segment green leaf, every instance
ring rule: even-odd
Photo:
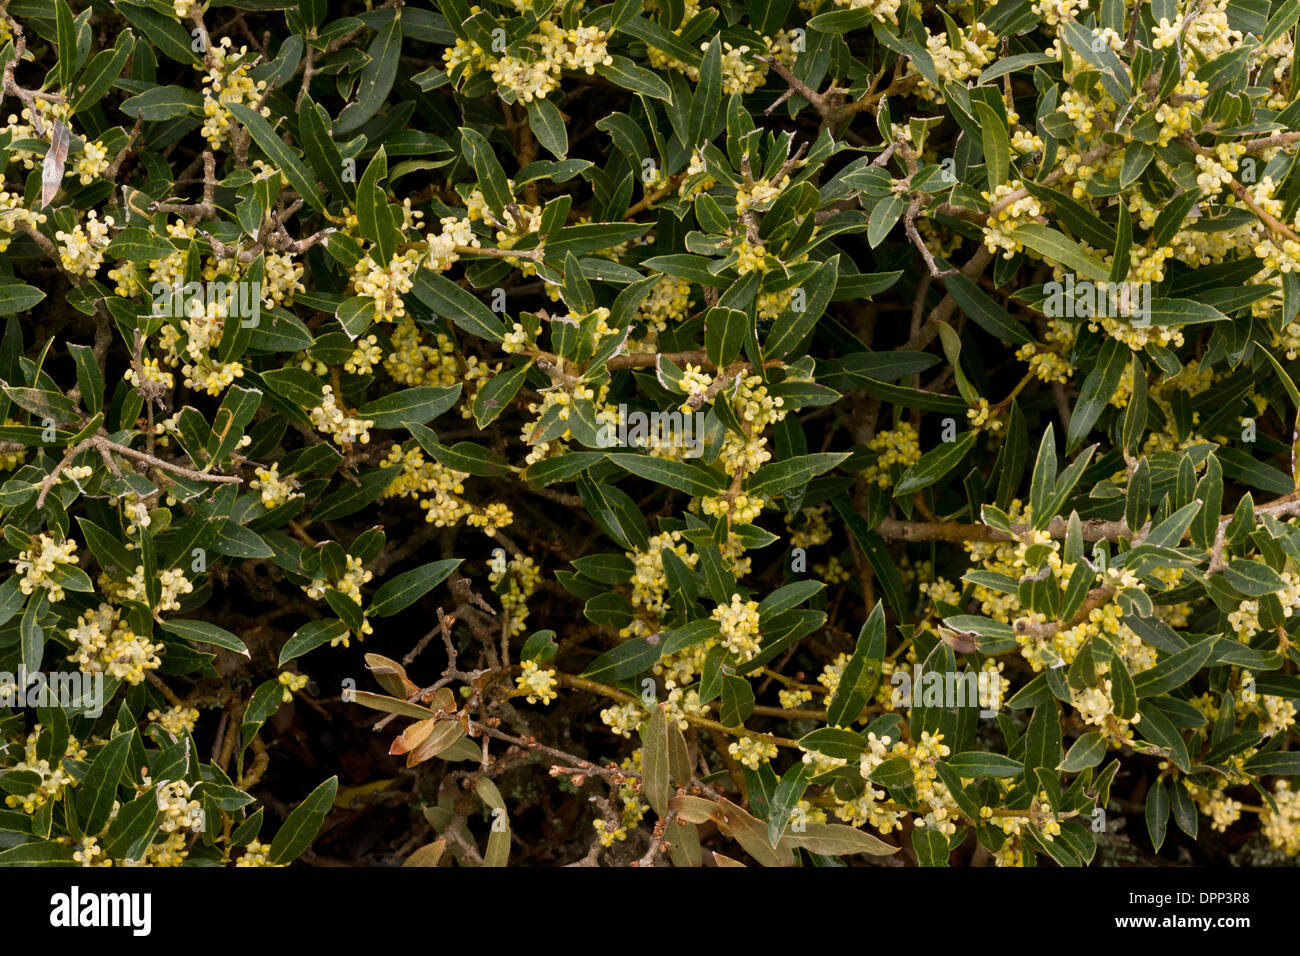
[[[395,392],[362,406],[357,413],[360,418],[372,420],[377,428],[391,428],[402,427],[410,422],[424,424],[438,417],[453,406],[461,394],[462,383],[449,387],[419,386]]]
[[[831,727],[846,727],[859,716],[882,677],[880,663],[886,650],[884,605],[878,600],[860,631],[853,652],[843,670],[840,681],[827,709],[827,724]]]
[[[617,85],[633,92],[640,93],[665,101],[671,101],[671,90],[659,75],[638,65],[634,61],[622,56],[612,56],[612,63],[596,65],[596,72]]]
[[[746,492],[752,496],[772,497],[805,485],[815,477],[824,473],[835,467],[848,457],[848,453],[816,453],[764,464],[746,483]]]
[[[988,191],[993,192],[996,187],[1007,182],[1010,166],[1010,141],[1005,117],[986,102],[971,98],[981,130],[983,150],[988,176]]]
[[[448,317],[458,326],[473,335],[499,343],[505,339],[505,330],[502,321],[478,298],[441,274],[420,270],[413,282],[412,291],[435,315]]]
[[[0,277],[0,316],[22,313],[29,310],[45,298],[45,292],[11,277]]]
[[[1108,281],[1109,269],[1104,263],[1089,254],[1078,244],[1051,227],[1035,223],[1026,223],[1016,227],[1013,234],[1015,238],[1041,255],[1057,262],[1076,273],[1079,277],[1096,282]]]
[[[154,122],[192,115],[201,115],[203,110],[203,99],[193,90],[178,86],[156,86],[124,101],[120,107],[123,112],[132,117]]]
[[[609,651],[597,657],[582,674],[584,678],[600,682],[618,681],[635,676],[647,670],[660,658],[660,645],[648,643],[645,638],[634,638],[625,641]]]
[[[811,765],[798,760],[783,775],[772,796],[768,810],[768,841],[775,848],[783,835],[792,813],[808,787],[812,774]]]
[[[133,742],[137,739],[135,730],[125,733],[120,733],[103,746],[94,757],[76,794],[77,815],[82,831],[90,835],[98,835],[108,823],[118,792],[118,788]]]
[[[325,201],[314,180],[295,151],[286,145],[280,137],[261,115],[251,108],[238,103],[230,102],[226,106],[248,131],[253,140],[275,167],[279,168],[302,198],[322,215],[326,212]]]
[[[1031,344],[1034,340],[1028,331],[1006,311],[995,303],[981,288],[964,275],[958,273],[946,277],[943,281],[949,293],[957,303],[960,309],[985,331],[998,338],[1018,345]]]
[[[707,358],[718,368],[722,368],[730,364],[740,352],[749,331],[750,324],[749,315],[736,309],[715,307],[708,310],[705,316],[705,341]]]
[[[691,495],[700,497],[720,495],[726,491],[729,482],[724,476],[708,468],[689,462],[632,453],[619,453],[608,454],[609,460],[635,475]]]
[[[63,866],[74,867],[82,865],[73,860],[74,848],[50,841],[40,841],[13,846],[0,852],[0,867],[17,866]]]
[[[1055,702],[1048,702],[1035,708],[1026,731],[1026,744],[1024,765],[1027,772],[1043,767],[1052,770],[1060,765],[1064,757],[1060,719]]]
[[[1059,769],[1065,772],[1077,772],[1099,765],[1106,755],[1107,747],[1105,738],[1099,732],[1089,732],[1079,737],[1071,747]]]
[[[922,867],[948,867],[949,851],[949,843],[947,837],[936,830],[928,827],[918,827],[913,830],[911,839],[917,859],[918,865]]]
[[[167,619],[160,624],[164,630],[191,641],[206,643],[226,649],[242,655],[246,658],[250,656],[245,644],[234,634],[214,624],[199,620]]]
[[[487,139],[471,128],[463,127],[459,129],[462,139],[462,153],[475,172],[481,192],[488,207],[497,221],[503,223],[507,221],[505,209],[514,199],[503,169]]]
[[[971,779],[982,777],[1005,778],[1018,776],[1024,772],[1024,765],[1020,762],[1000,754],[976,752],[966,752],[954,755],[947,760],[947,765],[962,778]]]
[[[742,725],[752,712],[755,702],[753,687],[747,679],[737,675],[724,672],[723,678],[722,699],[719,718],[724,725],[730,727],[737,727]]]
[[[290,661],[324,644],[343,637],[347,634],[348,630],[342,621],[322,619],[308,622],[300,628],[282,647],[277,666],[282,667]]]
[[[1183,685],[1202,668],[1209,659],[1213,650],[1213,641],[1204,640],[1163,659],[1153,667],[1136,675],[1132,681],[1137,698],[1153,697],[1175,689]]]
[[[1259,776],[1270,775],[1291,776],[1300,775],[1300,752],[1275,752],[1254,755],[1246,760],[1243,766],[1246,771]]]
[[[70,90],[78,66],[77,55],[77,33],[72,11],[65,0],[55,0],[54,7],[55,11],[59,85],[66,95]]]
[[[377,590],[368,607],[367,614],[373,617],[386,617],[405,609],[446,579],[462,563],[463,559],[455,558],[430,563],[399,575],[387,581]]]
[[[1071,414],[1067,435],[1066,452],[1073,451],[1087,436],[1115,393],[1123,373],[1129,361],[1130,351],[1124,344],[1113,338],[1107,337],[1103,343],[1096,365],[1084,381],[1079,397]]]
[[[1155,851],[1159,851],[1165,839],[1171,806],[1169,790],[1170,782],[1162,778],[1148,790],[1146,799],[1145,818],[1149,834]]]
[[[367,64],[362,70],[355,101],[343,110],[336,124],[336,131],[342,135],[356,130],[377,113],[392,89],[398,71],[402,36],[400,8],[393,17],[378,30],[367,51]]]
[[[840,256],[837,254],[820,265],[801,287],[796,287],[789,309],[776,320],[764,343],[764,355],[773,358],[780,358],[788,355],[806,339],[824,313],[835,295],[839,280]],[[803,299],[803,310],[798,309],[800,292]]]
[[[971,450],[978,435],[978,431],[970,430],[959,434],[955,440],[942,442],[925,454],[902,475],[894,490],[895,497],[915,492],[935,484],[951,472]]]
[[[134,33],[128,29],[120,33],[113,49],[101,51],[91,59],[81,74],[70,100],[70,115],[96,104],[118,78],[134,47]]]
[[[874,250],[882,242],[897,223],[906,208],[907,202],[903,197],[894,194],[876,203],[871,211],[867,232],[867,240],[870,247]]]
[[[1234,559],[1222,573],[1223,578],[1237,590],[1248,597],[1258,597],[1283,590],[1287,585],[1278,573],[1264,563],[1245,559]]]
[[[338,777],[334,775],[311,792],[290,814],[272,841],[269,852],[269,858],[272,863],[282,865],[290,863],[309,847],[316,836],[335,798],[338,786]]]
[[[109,827],[105,850],[107,855],[117,859],[140,860],[145,850],[156,834],[160,812],[157,793],[150,790],[124,804],[119,810]]]
[[[527,103],[527,111],[530,128],[540,144],[560,160],[566,157],[568,150],[568,137],[565,121],[558,107],[547,99],[535,97]]]
[[[476,423],[480,429],[493,421],[509,406],[523,385],[530,365],[526,364],[505,371],[497,375],[479,388],[473,401],[473,409]]]

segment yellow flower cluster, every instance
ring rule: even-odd
[[[752,770],[758,770],[761,764],[768,762],[778,754],[778,748],[776,744],[754,737],[744,736],[729,744],[728,751],[738,762]]]
[[[699,560],[699,554],[688,553],[688,547],[678,531],[669,531],[650,537],[646,550],[626,553],[635,566],[632,581],[631,603],[638,613],[630,626],[619,632],[623,637],[646,636],[657,631],[657,618],[667,610],[666,601],[667,582],[663,567],[662,551],[666,549],[674,552],[689,568],[694,569]],[[646,620],[647,616],[653,621],[655,626]]]
[[[370,374],[383,358],[383,349],[379,346],[377,335],[371,334],[363,338],[358,339],[352,353],[344,363],[344,370],[352,374],[361,375]]]
[[[1002,428],[1002,422],[995,417],[987,399],[980,397],[976,406],[967,410],[967,416],[974,428],[982,428],[986,426],[990,432],[997,432]]]
[[[158,826],[161,832],[170,834],[185,830],[197,833],[204,829],[204,814],[200,802],[191,799],[192,786],[184,780],[158,782],[155,789],[157,806],[162,816]]]
[[[1300,855],[1300,790],[1293,790],[1290,781],[1283,779],[1278,782],[1274,789],[1273,798],[1277,805],[1276,814],[1266,805],[1260,816],[1261,831],[1274,847],[1281,850],[1290,856]]]
[[[321,404],[310,410],[309,416],[314,427],[328,435],[341,447],[358,441],[363,444],[369,443],[369,429],[374,426],[374,422],[349,416],[340,405],[334,395],[332,386],[325,385]]]
[[[17,573],[22,575],[19,585],[24,595],[32,595],[38,587],[45,589],[52,604],[63,600],[65,593],[58,581],[59,570],[62,565],[75,565],[79,562],[76,556],[77,544],[72,538],[59,542],[49,535],[42,533],[35,538],[32,548],[21,550],[15,562]]]
[[[468,247],[478,248],[482,244],[473,233],[470,219],[451,216],[441,218],[441,231],[437,235],[430,233],[426,238],[428,245],[428,266],[435,271],[445,271],[459,259],[457,249]]]
[[[528,612],[526,602],[536,591],[541,582],[541,574],[534,560],[526,555],[511,559],[503,569],[499,564],[489,574],[489,579],[494,586],[504,580],[508,584],[500,595],[504,618],[502,625],[510,636],[521,633],[525,629]]]
[[[24,813],[32,815],[49,801],[58,799],[66,788],[75,787],[78,782],[63,766],[63,759],[85,761],[86,751],[76,738],[69,737],[63,754],[53,767],[48,759],[38,757],[37,744],[43,727],[38,722],[24,741],[24,758],[8,769],[13,775],[25,771],[41,778],[34,788],[24,793],[10,793],[5,798],[5,805],[11,808],[21,808]]]
[[[157,669],[161,664],[159,653],[163,646],[134,633],[119,617],[118,609],[103,602],[96,609],[87,611],[78,617],[76,626],[67,630],[67,636],[75,644],[75,649],[68,659],[79,664],[82,671],[90,674],[103,673],[132,685],[138,685],[144,680],[146,672]]]
[[[711,618],[719,623],[721,632],[721,642],[728,651],[736,656],[738,662],[743,663],[751,658],[758,652],[760,644],[760,626],[759,605],[757,601],[743,601],[739,594],[733,594],[730,605],[718,605],[712,612]]]
[[[895,482],[892,473],[894,466],[909,467],[919,461],[922,454],[919,443],[919,435],[913,425],[901,420],[894,429],[879,431],[867,444],[867,450],[876,453],[876,461],[863,470],[863,477],[868,483],[873,482],[881,487],[890,487]]]
[[[46,221],[45,214],[33,212],[25,208],[21,192],[11,192],[4,189],[0,180],[0,253],[7,251],[13,234],[21,230],[24,225],[34,227]],[[15,117],[10,116],[10,124],[14,121]]]
[[[278,866],[282,864],[273,864],[270,859],[270,846],[255,840],[249,843],[244,852],[235,862],[235,867],[249,867]]]
[[[443,54],[447,72],[455,75],[460,72],[466,75],[487,70],[501,90],[511,93],[524,103],[543,98],[558,87],[563,70],[579,71],[592,76],[597,66],[612,64],[614,58],[606,51],[607,32],[596,26],[565,28],[547,18],[540,23],[537,31],[517,45],[520,55],[503,51],[487,51],[471,39],[458,38]],[[479,12],[479,6],[471,6],[471,12]]]
[[[60,252],[60,262],[66,271],[77,275],[92,276],[97,273],[102,263],[105,249],[110,241],[109,230],[114,224],[114,219],[110,215],[100,222],[97,212],[93,209],[88,212],[85,224],[76,224],[70,233],[60,230],[55,232],[55,237],[62,245]]]
[[[223,37],[220,42],[212,45],[207,54],[208,72],[203,82],[203,107],[205,118],[201,132],[213,150],[219,150],[230,141],[232,125],[236,125],[228,105],[234,103],[257,110],[265,94],[267,85],[265,81],[255,81],[247,74],[252,62],[246,46],[241,46],[237,52],[231,53],[233,43],[229,37]],[[260,106],[261,116],[270,117],[270,107]]]
[[[285,703],[292,701],[293,694],[305,688],[309,682],[309,677],[304,674],[298,674],[288,671],[283,671],[278,675],[277,680],[283,686],[282,699]]]
[[[174,737],[179,737],[186,732],[192,733],[199,717],[199,711],[195,708],[186,707],[182,705],[169,707],[165,712],[155,709],[148,711],[146,719],[159,724],[168,733]]]
[[[983,192],[983,197],[995,208],[1014,193],[1021,194],[990,215],[984,227],[984,242],[989,251],[995,253],[1001,250],[1004,258],[1013,258],[1016,253],[1023,251],[1023,245],[1014,235],[1015,228],[1024,223],[1034,221],[1042,215],[1042,207],[1039,201],[1025,192],[1020,180],[1009,183],[999,184],[993,193]]]
[[[302,497],[303,493],[295,490],[298,481],[292,476],[281,478],[278,473],[278,463],[272,463],[270,468],[256,467],[255,472],[256,478],[250,482],[250,488],[259,491],[262,504],[268,510],[275,508],[295,497]]]
[[[413,284],[413,276],[421,264],[424,255],[417,249],[410,249],[401,253],[395,253],[386,267],[377,264],[370,254],[361,257],[353,267],[353,287],[357,295],[368,296],[374,301],[375,321],[393,321],[403,318],[406,314],[404,302],[401,296],[409,292]]]
[[[558,696],[554,689],[557,684],[554,670],[541,668],[536,661],[528,660],[521,663],[521,673],[516,679],[516,685],[519,691],[525,693],[527,702],[531,704],[540,702],[547,705]]]

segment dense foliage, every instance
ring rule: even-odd
[[[17,0],[0,6],[0,316],[0,526],[0,670],[6,671],[0,863],[268,865],[310,853],[348,862],[410,863],[1079,865],[1100,862],[1280,863],[1300,854],[1297,729],[1300,536],[1295,440],[1300,272],[1296,0],[733,0],[486,0],[407,4]]]

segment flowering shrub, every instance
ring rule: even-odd
[[[0,8],[0,317],[0,526],[3,532],[0,864],[280,865],[309,852],[357,863],[782,865],[896,858],[923,866],[1188,862],[1277,863],[1299,855],[1300,565],[1296,363],[1300,348],[1300,176],[1294,3],[1263,0],[785,0],[709,6],[690,0],[327,3],[15,0]]]

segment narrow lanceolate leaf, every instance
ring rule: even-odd
[[[1209,658],[1213,649],[1213,641],[1204,640],[1175,654],[1170,655],[1151,668],[1136,675],[1133,680],[1134,690],[1139,698],[1152,697],[1175,689],[1182,686],[1196,674]]]
[[[817,453],[765,464],[753,475],[747,484],[746,491],[751,495],[775,496],[796,487],[804,485],[813,478],[830,470],[848,457],[848,453]]]
[[[635,475],[693,496],[715,496],[724,493],[729,482],[722,474],[706,467],[689,462],[632,453],[615,453],[607,456],[611,461]]]
[[[324,644],[342,639],[348,632],[347,626],[340,620],[315,620],[304,625],[286,642],[281,651],[278,662],[281,667],[290,661]]]
[[[1071,414],[1066,445],[1067,454],[1077,447],[1089,433],[1113,397],[1131,354],[1127,346],[1113,338],[1107,337],[1103,343],[1096,365],[1084,381],[1079,397]]]
[[[867,233],[868,244],[874,249],[883,241],[896,224],[906,208],[906,202],[901,196],[892,195],[876,203],[871,212]]]
[[[227,649],[248,657],[249,653],[243,641],[225,629],[206,621],[192,620],[168,619],[162,623],[163,629],[192,641],[210,644]]]
[[[798,760],[782,777],[769,803],[768,818],[768,838],[771,845],[776,847],[782,836],[799,800],[803,797],[812,775],[812,765]],[[796,833],[801,831],[806,833],[806,820],[796,825]]]
[[[441,274],[421,270],[414,279],[412,291],[436,316],[449,318],[468,333],[497,342],[504,341],[505,333],[502,321],[478,298]]]
[[[1009,135],[1005,120],[1001,114],[983,100],[973,102],[980,123],[984,156],[988,177],[988,189],[991,193],[996,187],[1007,182],[1010,165],[1010,148]]]
[[[293,861],[307,849],[315,838],[335,797],[338,786],[338,779],[336,775],[322,783],[305,798],[290,814],[272,841],[269,852],[269,858],[272,863],[283,865]]]
[[[881,678],[879,667],[886,648],[884,605],[878,600],[860,632],[853,653],[845,666],[838,686],[828,705],[827,724],[832,727],[847,726],[859,715]]]
[[[1027,223],[1016,227],[1014,232],[1015,238],[1034,251],[1051,260],[1057,262],[1076,273],[1079,278],[1097,282],[1106,282],[1109,277],[1109,269],[1103,262],[1086,252],[1080,245],[1053,228],[1035,223]]]
[[[1166,836],[1171,805],[1170,806],[1169,780],[1161,779],[1148,790],[1144,813],[1148,831],[1154,850],[1158,852],[1163,844]]]
[[[355,101],[343,110],[336,125],[337,133],[348,133],[359,128],[379,111],[393,86],[400,62],[400,51],[402,36],[400,8],[387,23],[378,30],[367,51],[369,61],[362,71]]]
[[[382,584],[367,607],[367,615],[373,617],[383,617],[395,614],[412,604],[447,578],[464,560],[457,558],[433,562],[391,578]]]
[[[304,200],[319,212],[326,213],[324,198],[308,170],[296,152],[285,143],[266,120],[258,112],[247,106],[233,102],[226,105],[246,129],[256,145],[287,178],[292,186]]]
[[[666,705],[661,704],[653,708],[643,730],[642,770],[644,794],[648,803],[661,817],[666,815],[671,794],[669,760],[669,731]]]
[[[395,392],[362,406],[358,411],[358,417],[373,420],[375,427],[386,428],[400,427],[410,422],[424,425],[452,407],[460,396],[462,385],[457,383],[449,387],[420,386]]]
[[[895,497],[921,490],[941,480],[956,468],[971,450],[979,433],[975,431],[965,431],[958,435],[955,440],[942,442],[925,454],[902,475],[894,489]]]
[[[102,747],[92,760],[84,778],[76,793],[77,816],[81,827],[86,834],[96,835],[101,832],[109,820],[133,741],[137,740],[136,731],[116,735]]]

